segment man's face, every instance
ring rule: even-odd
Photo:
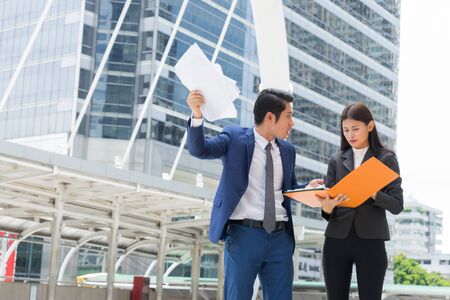
[[[291,129],[294,126],[293,115],[292,103],[286,103],[286,107],[285,108],[281,113],[279,118],[277,122],[275,119],[275,115],[273,115],[273,121],[271,122],[272,134],[278,138],[283,140],[287,139]]]

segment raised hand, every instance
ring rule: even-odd
[[[194,90],[189,93],[187,100],[186,100],[188,105],[191,109],[193,114],[193,118],[200,119],[204,116],[203,115],[200,109],[201,105],[205,104],[205,99],[201,92],[198,90]]]

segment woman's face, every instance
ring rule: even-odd
[[[374,128],[374,121],[370,121],[367,125],[364,122],[351,119],[347,119],[342,122],[343,133],[346,139],[351,146],[351,147],[359,149],[364,148],[369,146],[369,134]]]

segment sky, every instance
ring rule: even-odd
[[[450,188],[450,132],[450,1],[446,0],[402,0],[401,5],[399,86],[398,112],[397,151],[403,183],[404,196],[410,195],[418,201],[443,212],[443,233],[440,237],[443,244],[437,249],[450,255]]]

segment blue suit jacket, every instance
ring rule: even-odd
[[[209,232],[209,240],[215,243],[225,239],[227,222],[242,197],[248,186],[248,177],[255,144],[255,140],[253,128],[245,128],[234,126],[229,126],[224,128],[223,132],[216,136],[211,138],[205,139],[203,125],[198,127],[190,127],[190,119],[188,122],[188,133],[187,140],[189,152],[194,156],[201,159],[213,159],[222,158],[223,169],[219,185],[214,199],[212,208]],[[298,184],[294,173],[295,167],[295,159],[296,153],[293,145],[280,139],[276,139],[281,155],[283,170],[283,191],[291,189],[304,187],[307,184]],[[286,210],[289,219],[288,224],[288,230],[294,240],[292,217],[290,199],[284,196],[283,206]]]

